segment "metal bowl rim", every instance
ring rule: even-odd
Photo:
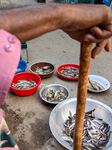
[[[42,95],[42,91],[47,87],[55,86],[64,87],[62,88],[66,89],[67,93],[68,91],[68,95],[66,99],[66,100],[62,100],[65,101],[66,101],[70,96],[70,92],[68,88],[63,85],[59,84],[47,84],[49,85],[45,85],[45,86],[41,88],[40,93],[40,95],[41,99],[48,103],[53,104],[57,104],[62,102],[50,102],[44,99]]]
[[[77,101],[77,97],[73,97],[75,98],[70,98],[66,100],[61,102],[54,107],[50,114],[49,119],[49,125],[51,132],[57,141],[66,148],[69,149],[66,147],[65,146],[63,143],[61,143],[56,134],[55,135],[52,127],[52,125],[53,119],[52,121],[54,114],[55,116],[56,111],[62,106],[69,102],[76,101]],[[99,101],[91,98],[86,98],[86,101],[90,102],[94,102],[100,105],[101,106],[103,106],[105,108],[112,114],[112,109],[108,106],[102,102]]]

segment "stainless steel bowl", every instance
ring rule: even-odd
[[[61,90],[61,91],[65,93],[63,94],[65,94],[67,98],[66,98],[67,100],[70,96],[70,92],[65,86],[58,84],[51,84],[44,86],[40,91],[40,95],[41,99],[48,103],[53,104],[57,104],[61,102],[52,102],[48,101],[45,99],[44,98],[45,93],[50,90]],[[65,100],[64,99],[64,101],[65,101]]]
[[[62,102],[55,106],[50,115],[49,120],[49,124],[51,131],[53,135],[60,144],[66,148],[70,150],[73,150],[73,148],[66,142],[62,139],[63,134],[62,133],[63,123],[65,122],[69,115],[69,111],[73,112],[72,113],[72,114],[76,113],[76,108],[77,98],[71,98],[67,100]],[[112,132],[112,109],[110,107],[103,103],[93,99],[87,98],[86,107],[85,111],[89,111],[93,109],[97,109],[95,111],[95,115],[100,118],[101,118],[105,121],[110,125],[110,129]],[[112,135],[111,133],[110,139],[108,143],[104,149],[102,150],[112,150]]]

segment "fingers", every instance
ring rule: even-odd
[[[111,47],[111,39],[107,39],[103,41],[104,42],[97,43],[95,48],[92,50],[92,54],[91,57],[95,59],[100,52],[104,49],[108,52],[110,51]]]
[[[108,42],[105,47],[104,47],[107,52],[109,52],[111,49],[111,38],[109,38]]]
[[[105,39],[100,38],[99,40],[97,37],[96,38],[94,34],[88,33],[83,37],[83,40],[87,42],[98,43],[103,41]]]
[[[100,39],[101,38],[108,38],[112,36],[111,25],[110,24],[108,25],[103,29],[102,29],[97,26],[95,26],[91,28],[90,29],[91,32],[94,33],[95,36]]]
[[[92,33],[88,33],[84,36],[83,40],[86,41],[95,43],[99,43],[106,39],[111,37],[112,34],[111,29],[110,30],[108,26],[108,30],[104,29],[101,29],[97,26],[95,26],[91,28],[88,30]]]
[[[92,55],[91,57],[95,59],[100,52],[104,49],[108,52],[110,51],[111,47],[111,39],[107,37],[111,37],[111,31],[106,30],[102,30],[98,27],[96,26],[91,28],[90,29],[91,33],[86,34],[83,39],[85,41],[89,42],[96,43],[96,47],[92,50]]]

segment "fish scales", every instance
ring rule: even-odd
[[[104,121],[103,120],[103,119],[97,117],[96,118],[94,113],[95,109],[92,110],[85,113],[84,123],[82,137],[82,143],[81,150],[103,150],[106,146],[109,141],[110,137],[110,135],[112,132],[111,130],[110,132],[110,128],[109,124]],[[66,136],[66,140],[65,141],[69,143],[71,147],[72,144],[73,146],[73,142],[71,145],[71,143],[73,139],[74,133],[75,122],[75,118],[76,114],[72,115],[71,111],[69,111],[69,115],[67,120],[65,121],[64,125],[64,129],[62,129],[63,135],[63,140],[65,139],[64,136]],[[72,140],[70,139],[72,138]]]

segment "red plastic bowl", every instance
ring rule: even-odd
[[[77,80],[79,78],[77,77],[68,77],[61,74],[60,71],[63,69],[70,69],[71,67],[74,68],[79,69],[79,65],[71,64],[65,64],[60,66],[59,66],[57,70],[57,73],[60,77],[71,80]]]
[[[21,96],[27,96],[31,95],[36,92],[37,89],[41,82],[41,80],[40,76],[34,73],[28,72],[24,72],[16,74],[15,75],[10,86],[10,87],[15,94]],[[29,89],[16,89],[12,87],[13,82],[14,83],[17,83],[18,80],[23,80],[24,79],[28,81],[30,81],[31,80],[36,82],[37,84],[37,85]]]

